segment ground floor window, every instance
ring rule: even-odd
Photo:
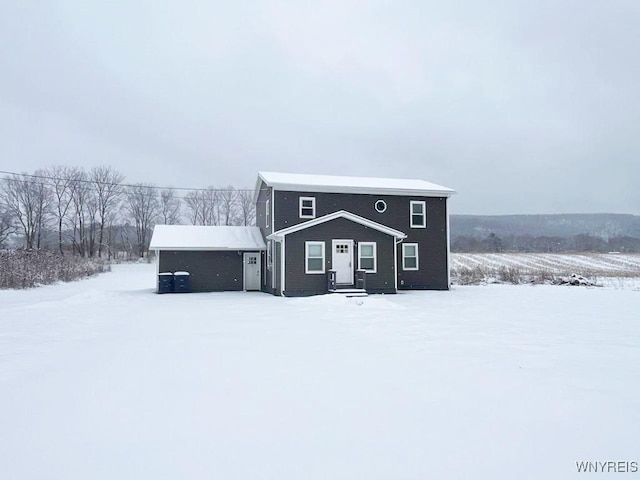
[[[370,273],[376,273],[377,269],[377,261],[376,242],[358,242],[358,268],[366,271]]]
[[[325,242],[319,242],[309,241],[305,243],[305,273],[310,274],[321,274],[325,273]]]
[[[419,270],[418,247],[418,243],[402,243],[402,264],[403,270]]]

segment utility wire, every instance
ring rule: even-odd
[[[47,180],[59,180],[73,182],[87,183],[94,186],[98,184],[110,186],[114,186],[134,188],[141,186],[148,188],[160,190],[193,191],[208,191],[212,190],[220,192],[225,191],[234,191],[239,192],[243,191],[248,192],[253,192],[253,189],[233,189],[233,190],[226,188],[195,188],[181,187],[159,186],[143,184],[132,184],[120,183],[97,181],[86,179],[66,177],[56,177],[44,175],[39,175],[13,172],[0,170],[0,174],[10,175]],[[56,185],[50,184],[40,183],[40,185],[54,186]]]

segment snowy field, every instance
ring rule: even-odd
[[[116,265],[112,272],[87,280],[24,291],[0,291],[0,479],[561,479],[585,477],[577,472],[576,461],[640,461],[640,289],[494,285],[456,288],[449,292],[415,292],[350,300],[333,296],[288,300],[258,293],[226,293],[175,295],[153,295],[154,265]],[[636,478],[639,474],[598,474],[598,478]]]
[[[541,270],[546,270],[553,274],[568,275],[575,273],[586,276],[613,277],[635,277],[640,278],[640,254],[628,254],[614,253],[600,254],[596,253],[574,254],[507,253],[451,253],[451,263],[453,269],[481,267],[493,268],[508,267],[515,267],[526,273],[531,273]]]

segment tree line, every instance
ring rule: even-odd
[[[616,236],[606,239],[588,234],[580,234],[563,237],[551,236],[511,235],[499,236],[491,232],[486,238],[480,238],[466,235],[452,236],[451,251],[462,253],[490,253],[513,252],[548,253],[564,253],[593,252],[604,253],[609,252],[640,253],[640,238],[628,236]]]
[[[217,188],[212,186],[201,189],[186,190],[184,194],[177,194],[181,189],[159,187],[145,183],[127,184],[123,174],[110,166],[97,166],[87,170],[79,167],[55,166],[29,173],[4,175],[0,180],[0,248],[12,245],[29,250],[49,249],[58,251],[62,255],[71,254],[89,258],[101,258],[122,255],[143,257],[148,248],[153,227],[158,224],[227,225],[252,225],[255,220],[252,192],[231,187]]]

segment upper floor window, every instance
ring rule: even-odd
[[[410,228],[426,228],[426,201],[410,201]]]
[[[265,207],[265,226],[268,228],[270,224],[270,200],[266,200]]]
[[[366,271],[370,273],[376,273],[377,262],[376,247],[376,242],[358,242],[358,268]]]
[[[316,201],[315,197],[299,197],[299,218],[316,218]]]

